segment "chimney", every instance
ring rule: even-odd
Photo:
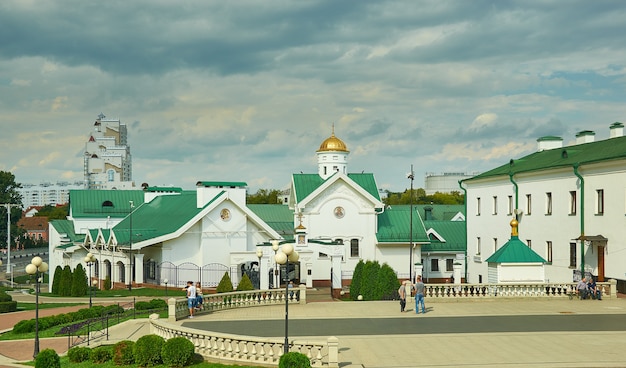
[[[561,137],[553,136],[545,136],[537,139],[538,145],[538,151],[548,150],[558,148],[562,148],[563,144],[563,140]]]
[[[624,126],[623,124],[619,122],[614,122],[610,127],[610,138],[621,137],[623,136],[623,130]]]
[[[582,144],[587,143],[594,142],[595,138],[595,132],[587,130],[585,130],[576,134],[576,144]]]

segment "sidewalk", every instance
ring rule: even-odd
[[[461,367],[489,366],[494,367],[626,367],[626,359],[622,352],[626,342],[626,326],[625,331],[533,332],[464,333],[460,334],[450,333],[395,335],[369,335],[339,336],[340,352],[340,367],[345,368]],[[610,321],[611,315],[626,315],[626,299],[598,300],[511,300],[507,299],[449,302],[438,302],[433,299],[427,300],[428,313],[416,315],[411,307],[407,313],[400,313],[398,301],[362,302],[317,302],[304,305],[293,304],[289,308],[289,319],[335,318],[344,320],[354,318],[368,318],[375,319],[396,318],[413,320],[452,317],[447,321],[455,321],[454,317],[491,316],[532,316],[605,315]],[[285,317],[284,305],[272,305],[219,311],[196,315],[196,319],[176,321],[177,325],[213,321],[234,321],[275,320],[280,329]],[[12,362],[32,359],[33,342],[13,342],[0,342],[0,367],[20,367]],[[130,321],[113,327],[109,331],[109,340],[101,342],[111,344],[123,340],[134,340],[150,332],[147,319]],[[58,344],[57,352],[62,355],[67,349],[67,339],[41,339],[41,351],[49,344]],[[581,355],[581,349],[593,353]],[[8,315],[2,315],[2,324]]]

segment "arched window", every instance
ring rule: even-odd
[[[114,207],[113,203],[111,201],[107,200],[102,203],[102,207]]]
[[[360,256],[359,241],[358,239],[351,239],[350,244],[350,257],[358,257]]]

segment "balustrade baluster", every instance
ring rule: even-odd
[[[232,346],[233,340],[231,339],[225,339],[226,351],[226,356],[229,357],[233,357],[233,351]]]
[[[249,360],[250,356],[249,358],[248,342],[246,341],[244,341],[243,346],[243,351],[242,353],[246,360]]]

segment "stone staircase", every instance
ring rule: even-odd
[[[321,287],[316,288],[306,289],[307,303],[318,302],[330,302],[334,301],[331,295],[331,291],[329,287]]]

